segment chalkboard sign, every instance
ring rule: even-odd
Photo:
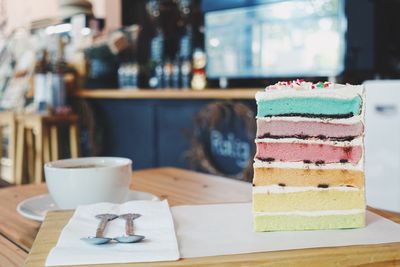
[[[236,178],[250,181],[252,177],[252,164],[255,151],[254,141],[256,129],[254,113],[249,107],[239,102],[223,101],[225,102],[214,102],[208,105],[204,108],[195,116],[194,127],[192,137],[192,147],[189,154],[190,161],[193,167],[215,174],[234,177]]]

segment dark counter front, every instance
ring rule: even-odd
[[[95,131],[97,131],[97,146],[100,146],[100,155],[127,157],[133,160],[133,169],[139,169],[164,166],[171,166],[189,169],[193,168],[188,159],[188,152],[192,147],[193,130],[198,128],[194,127],[194,119],[199,112],[212,103],[242,103],[246,106],[255,114],[256,106],[254,95],[257,90],[231,90],[179,91],[168,90],[152,91],[105,90],[85,91],[80,91],[76,97],[87,99],[95,118]],[[225,150],[223,156],[228,156]],[[227,147],[234,145],[229,143]],[[227,142],[231,142],[225,137]]]

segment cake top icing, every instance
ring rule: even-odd
[[[263,100],[279,98],[290,97],[317,97],[330,98],[347,99],[351,99],[355,97],[362,97],[363,93],[363,85],[340,84],[328,82],[318,82],[316,83],[305,81],[301,79],[299,79],[292,81],[281,81],[275,84],[267,86],[265,89],[256,93],[256,100]]]
[[[339,84],[335,84],[327,81],[314,83],[312,82],[308,82],[302,79],[296,79],[298,80],[288,81],[280,81],[273,85],[270,85],[265,88],[266,91],[273,90],[282,90],[287,89],[304,90],[323,89],[336,88],[345,87],[346,85]]]

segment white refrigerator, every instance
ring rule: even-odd
[[[366,190],[367,204],[372,207],[378,208],[391,211],[400,212],[400,80],[376,80],[365,82],[366,98],[365,129],[365,159],[366,181]]]

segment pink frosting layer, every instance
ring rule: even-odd
[[[271,143],[260,142],[256,143],[257,147],[256,158],[263,160],[270,160],[290,162],[309,161],[313,162],[322,161],[325,163],[338,163],[341,161],[345,160],[351,163],[356,164],[361,160],[363,150],[361,146],[353,146],[341,147],[332,145],[318,144],[287,143]]]
[[[286,137],[296,136],[313,137],[317,137],[321,136],[335,138],[352,137],[356,137],[362,134],[364,129],[363,125],[361,121],[355,124],[338,124],[326,122],[304,121],[294,122],[296,121],[285,121],[281,120],[271,121],[257,120],[257,136],[260,137],[274,136],[277,137],[281,136]]]

